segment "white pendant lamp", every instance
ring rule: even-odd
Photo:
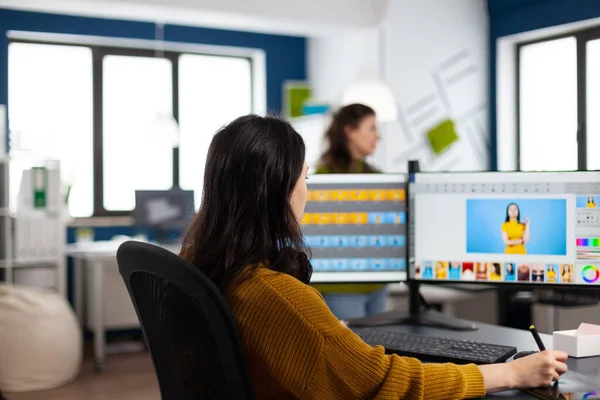
[[[179,147],[179,125],[170,112],[157,112],[155,115],[149,130],[148,138],[151,140],[169,145],[174,148]]]
[[[391,122],[396,120],[398,115],[397,103],[389,86],[379,79],[371,77],[364,76],[348,88],[344,93],[342,100],[342,106],[357,103],[363,104],[373,108],[377,116],[378,121],[383,122]]]

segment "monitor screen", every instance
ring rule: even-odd
[[[133,215],[136,225],[143,226],[161,227],[166,229],[171,228],[180,228],[186,225],[193,217],[195,212],[194,207],[194,192],[190,190],[183,190],[178,188],[174,188],[169,190],[135,190],[136,207],[133,211]]]
[[[406,279],[406,227],[405,174],[333,174],[331,175],[310,175],[308,182],[308,197],[302,224],[302,229],[305,240],[312,250],[313,277],[310,282],[399,282]]]
[[[427,281],[474,281],[494,283],[600,286],[600,172],[483,172],[479,173],[416,173],[410,177],[409,196],[410,278]]]

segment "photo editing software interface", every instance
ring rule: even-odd
[[[313,267],[312,282],[399,282],[406,279],[406,176],[401,174],[341,174],[339,175],[311,175],[307,181],[308,197],[302,224],[302,231],[306,242],[312,250],[311,262]]]
[[[409,185],[410,205],[409,235],[411,242],[409,258],[410,278],[433,281],[478,281],[504,283],[576,285],[582,286],[600,285],[600,172],[485,172],[481,173],[418,173],[411,175]]]

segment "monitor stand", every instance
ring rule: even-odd
[[[422,296],[419,290],[419,282],[412,281],[408,283],[409,287],[409,312],[395,311],[391,311],[367,317],[349,320],[347,325],[352,328],[365,327],[371,327],[391,325],[413,325],[434,327],[444,329],[462,331],[472,331],[478,329],[477,325],[443,313],[433,309]]]

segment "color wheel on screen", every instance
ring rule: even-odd
[[[600,271],[597,266],[593,265],[587,265],[582,268],[582,278],[585,282],[590,284],[595,283],[600,279]]]

